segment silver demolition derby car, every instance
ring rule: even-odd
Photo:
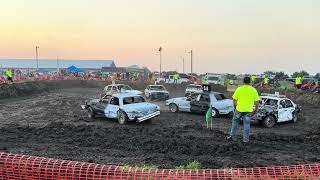
[[[89,118],[94,118],[98,115],[102,115],[108,118],[113,119],[118,119],[119,124],[125,124],[129,121],[133,121],[140,122],[150,120],[155,117],[160,115],[160,107],[154,104],[146,102],[144,98],[140,95],[129,93],[117,93],[112,95],[105,95],[99,99],[94,99],[89,101],[82,105],[82,109],[87,109]]]
[[[148,85],[145,90],[144,92],[147,99],[153,100],[157,99],[156,100],[164,99],[165,100],[169,99],[170,95],[169,93],[163,85]]]
[[[225,97],[222,93],[214,92],[205,92],[197,94],[195,93],[187,97],[183,97],[173,98],[166,101],[166,105],[169,106],[169,110],[172,112],[180,112],[178,111],[187,112],[205,114],[209,108],[209,105],[212,106],[212,117],[216,117],[222,114],[232,114],[234,111],[234,107],[233,100],[225,98]]]
[[[133,90],[130,86],[123,84],[113,84],[106,86],[104,89],[105,94],[107,95],[111,95],[115,93],[128,93],[141,95],[142,93],[142,92],[137,90]]]
[[[203,91],[202,86],[198,84],[189,84],[191,85],[187,85],[185,92],[185,95],[186,97],[192,94],[197,93],[195,94],[202,93]]]
[[[283,95],[279,95],[279,93],[273,94],[268,94],[262,93],[261,96],[261,100],[257,113],[253,115],[252,119],[254,120],[258,120],[265,127],[270,128],[274,126],[276,124],[280,122],[285,122],[289,121],[296,122],[298,119],[298,114],[301,110],[301,107],[285,96]]]

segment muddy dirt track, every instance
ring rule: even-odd
[[[150,123],[119,125],[117,121],[100,118],[94,121],[88,119],[85,112],[81,111],[80,106],[86,99],[99,96],[102,87],[94,86],[87,88],[69,84],[69,88],[49,88],[53,90],[40,93],[16,98],[5,98],[0,101],[0,151],[64,159],[110,164],[122,164],[126,163],[135,164],[143,163],[156,165],[165,168],[173,168],[178,165],[185,164],[194,160],[201,162],[204,168],[245,167],[279,165],[320,162],[320,114],[318,105],[303,104],[303,111],[297,123],[286,123],[280,124],[271,129],[266,129],[257,124],[252,124],[251,135],[251,144],[245,147],[236,142],[226,142],[225,138],[232,122],[227,116],[214,119],[214,130],[205,129],[204,117],[200,115],[192,115],[187,113],[173,114],[162,108],[161,116],[156,118]],[[182,95],[182,88],[169,88],[175,96]]]

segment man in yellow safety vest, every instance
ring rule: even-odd
[[[268,86],[269,82],[269,78],[266,76],[265,76],[263,81],[263,85],[266,86]]]
[[[174,83],[177,84],[179,79],[180,79],[180,77],[178,73],[176,72],[174,75]]]
[[[251,84],[254,85],[256,80],[256,76],[255,75],[251,75]]]
[[[9,69],[5,71],[5,74],[9,83],[12,83],[13,81],[13,74],[12,70]]]
[[[297,89],[300,89],[302,85],[302,78],[299,74],[295,79],[295,85]]]

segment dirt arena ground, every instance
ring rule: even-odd
[[[251,131],[251,144],[245,147],[236,142],[226,142],[225,138],[231,126],[231,119],[227,117],[220,117],[213,120],[214,130],[206,129],[203,116],[184,113],[175,114],[168,112],[162,102],[156,102],[162,106],[161,116],[157,117],[150,123],[131,123],[127,125],[119,125],[116,120],[111,120],[100,118],[94,121],[88,119],[86,113],[79,107],[86,99],[98,97],[101,91],[101,87],[79,87],[72,86],[62,89],[58,88],[40,93],[12,98],[1,98],[0,103],[0,151],[72,160],[111,164],[138,164],[142,163],[156,165],[163,168],[170,168],[196,160],[202,163],[204,168],[243,167],[282,165],[305,163],[320,163],[320,109],[318,105],[302,103],[303,111],[297,123],[282,123],[271,129],[262,128],[259,124],[253,123]],[[175,97],[183,94],[182,88],[168,88]]]

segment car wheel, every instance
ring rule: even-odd
[[[219,116],[219,112],[216,108],[212,108],[212,117],[214,118]]]
[[[295,112],[293,112],[292,115],[293,119],[292,117],[292,122],[295,122],[293,123],[297,122],[298,118],[298,114]]]
[[[169,110],[174,113],[179,112],[179,109],[177,105],[173,103],[172,102],[169,106]]]
[[[265,117],[262,121],[262,125],[267,128],[271,128],[272,127],[276,124],[276,120],[274,116],[269,115]]]
[[[96,115],[94,111],[90,106],[88,109],[88,118],[93,119],[95,119],[95,115]]]
[[[119,124],[123,124],[122,125],[127,123],[128,122],[128,118],[125,112],[121,111],[119,111],[118,114],[118,120]]]

